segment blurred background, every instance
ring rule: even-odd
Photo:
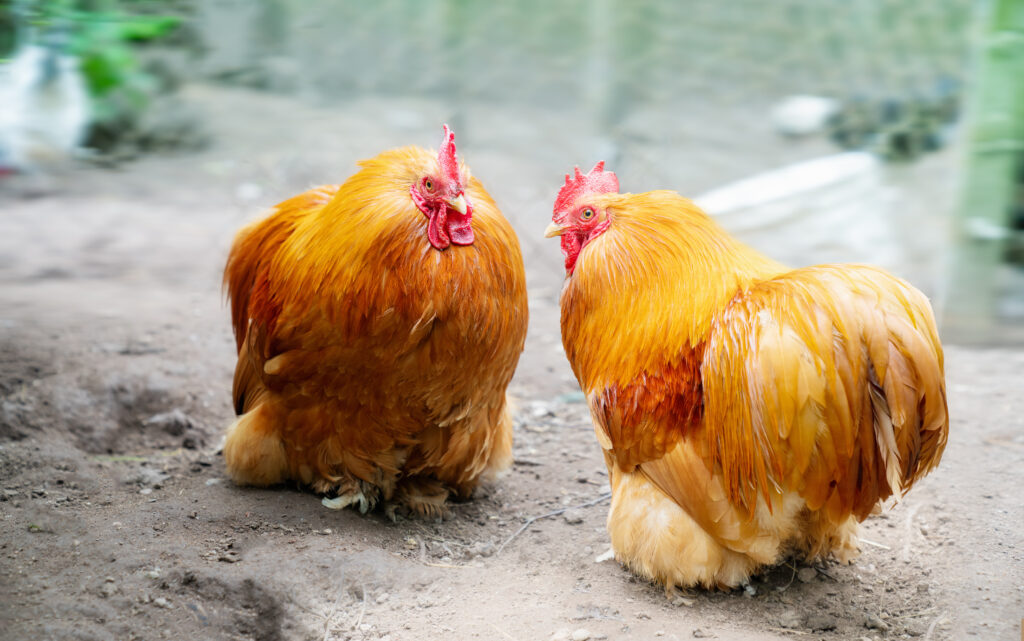
[[[1024,0],[0,0],[0,638],[18,638],[469,638],[558,639],[565,624],[587,638],[702,634],[719,638],[1017,639],[1024,598],[1022,371],[1024,331]],[[562,350],[558,302],[565,270],[558,242],[542,237],[565,173],[601,160],[618,174],[623,191],[672,189],[694,199],[740,239],[793,266],[846,260],[878,264],[908,279],[933,300],[944,339],[952,431],[941,467],[895,509],[866,525],[872,543],[856,565],[812,572],[779,566],[755,598],[710,594],[670,602],[605,559],[604,504],[529,525],[550,510],[589,504],[607,477],[582,394]],[[531,328],[509,392],[518,402],[513,476],[454,508],[459,517],[443,523],[384,524],[384,518],[326,511],[315,497],[286,490],[237,490],[227,482],[218,444],[233,414],[231,389],[236,351],[220,281],[233,234],[277,203],[315,185],[344,181],[358,161],[403,144],[437,148],[445,122],[452,126],[462,156],[519,233],[527,272]],[[500,558],[498,545],[528,528]],[[995,349],[957,348],[954,343],[997,344]]]
[[[1024,337],[1024,178],[1020,163],[1024,147],[1024,3],[1013,0],[871,0],[689,1],[528,0],[512,3],[394,0],[369,3],[308,0],[1,0],[0,9],[0,264],[6,279],[69,278],[146,280],[204,291],[214,288],[233,230],[276,202],[316,183],[339,182],[354,171],[354,161],[404,143],[435,147],[444,121],[455,130],[460,151],[520,233],[534,301],[554,306],[563,276],[557,243],[540,238],[564,172],[605,159],[627,192],[667,187],[694,198],[735,235],[770,255],[794,265],[846,261],[877,263],[907,278],[933,298],[946,338],[961,342],[1020,342]]]

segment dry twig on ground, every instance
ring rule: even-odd
[[[544,514],[529,518],[520,528],[501,544],[495,553],[495,556],[499,555],[506,546],[520,534],[536,521],[558,515],[570,510],[588,507],[595,505],[611,498],[611,493],[606,493],[597,498],[582,504],[566,507]]]

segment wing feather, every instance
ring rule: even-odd
[[[941,352],[930,308],[924,296],[902,281],[874,268],[845,265],[800,269],[760,284],[734,300],[713,324],[701,372],[704,391],[705,428],[709,445],[707,465],[721,469],[729,499],[753,511],[758,497],[781,487],[798,490],[812,510],[825,506],[834,517],[852,513],[865,517],[878,501],[905,489],[937,463],[945,444],[948,427]]]

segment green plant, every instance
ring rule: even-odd
[[[160,39],[175,29],[182,20],[177,16],[147,14],[132,10],[154,3],[125,0],[45,0],[28,4],[24,13],[28,23],[26,30],[37,34],[37,41],[43,34],[67,32],[67,50],[81,60],[81,69],[93,102],[93,121],[104,121],[127,111],[138,112],[145,108],[156,84],[155,78],[143,69],[136,54],[136,47],[140,44]]]

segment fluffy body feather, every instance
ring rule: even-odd
[[[238,418],[228,431],[224,452],[229,474],[242,484],[269,485],[292,479],[366,509],[382,498],[427,515],[441,513],[449,491],[466,498],[480,481],[492,477],[511,463],[512,421],[505,392],[523,347],[527,325],[527,302],[523,264],[515,234],[479,181],[467,178],[464,199],[472,204],[472,231],[461,232],[471,243],[434,248],[440,227],[418,210],[409,191],[425,175],[442,176],[437,157],[422,149],[407,146],[361,163],[362,169],[341,186],[321,186],[282,203],[265,219],[246,227],[237,235],[225,272],[239,354],[233,387]],[[464,164],[455,168],[468,177]],[[468,218],[459,222],[466,231]]]
[[[733,587],[745,582],[750,574],[796,550],[812,558],[833,554],[845,562],[857,554],[857,524],[889,497],[905,491],[940,460],[948,431],[942,355],[930,306],[920,291],[881,270],[858,265],[827,265],[790,270],[734,240],[689,201],[670,191],[637,194],[583,193],[570,205],[557,209],[549,235],[579,233],[566,242],[568,275],[561,301],[563,346],[587,398],[608,467],[613,495],[607,524],[617,558],[643,576],[671,586]]]

